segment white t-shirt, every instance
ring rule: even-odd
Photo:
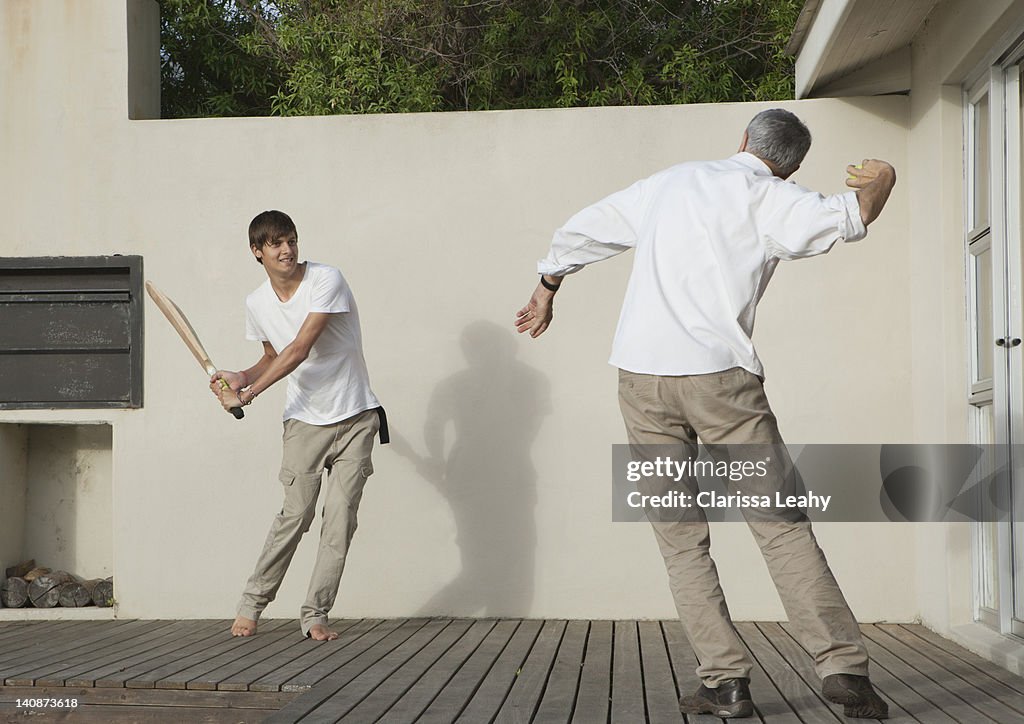
[[[278,353],[294,340],[309,313],[331,313],[331,318],[304,361],[289,375],[283,419],[295,419],[314,425],[332,424],[381,405],[370,388],[368,372],[363,354],[358,310],[351,291],[340,271],[327,265],[306,261],[304,276],[297,290],[286,303],[279,300],[268,279],[247,297],[246,338],[256,341],[268,341]]]
[[[613,345],[611,364],[631,372],[667,376],[705,374],[739,366],[763,377],[763,368],[751,342],[756,308],[779,260],[798,259],[828,252],[838,240],[859,241],[866,233],[854,191],[826,196],[775,177],[764,162],[746,151],[721,161],[683,163],[653,175],[580,211],[555,233],[548,256],[537,264],[539,273],[560,276],[578,271],[586,265],[635,248],[634,262]]]

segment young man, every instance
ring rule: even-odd
[[[272,525],[254,571],[245,588],[231,632],[236,636],[254,635],[261,612],[274,599],[298,543],[311,524],[322,483],[326,487],[319,549],[300,619],[302,634],[321,641],[338,638],[327,626],[327,616],[335,600],[350,543],[357,524],[356,515],[365,482],[373,471],[371,455],[375,433],[386,443],[386,422],[380,404],[372,391],[363,354],[358,311],[350,290],[339,269],[312,262],[299,262],[297,230],[291,219],[281,211],[266,211],[254,217],[249,228],[249,250],[266,271],[268,279],[247,297],[246,338],[263,343],[263,355],[253,366],[242,371],[217,371],[209,384],[225,409],[250,405],[266,388],[288,376],[284,418],[283,460],[279,478],[283,485],[284,502]]]
[[[763,389],[763,369],[751,342],[755,308],[778,262],[826,253],[838,240],[859,241],[883,207],[895,182],[895,171],[884,161],[866,160],[861,167],[848,166],[850,192],[827,197],[784,181],[798,168],[811,144],[810,132],[794,114],[776,109],[757,114],[747,127],[737,154],[723,161],[684,163],[660,172],[577,213],[555,234],[548,257],[538,264],[542,280],[514,321],[518,330],[537,338],[551,323],[553,298],[565,275],[634,247],[634,263],[614,342],[611,363],[620,368],[620,404],[630,445],[697,445],[763,444],[785,449]],[[868,680],[868,657],[855,620],[812,534],[809,521],[802,514],[790,522],[747,519],[790,618],[813,657],[826,699],[845,705],[846,716],[882,718],[888,709]],[[707,519],[700,510],[694,522],[657,522],[652,525],[665,562],[678,613],[698,660],[702,686],[679,702],[683,713],[745,718],[754,712],[748,687],[751,662],[732,624],[710,553]]]

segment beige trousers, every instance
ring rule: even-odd
[[[300,539],[311,525],[322,483],[326,486],[323,505],[320,543],[305,602],[301,608],[300,623],[304,636],[314,624],[325,624],[336,597],[350,544],[357,525],[357,510],[366,480],[373,472],[371,457],[374,436],[380,427],[377,410],[368,410],[333,425],[317,426],[291,419],[284,422],[283,459],[279,478],[284,490],[284,503],[272,524],[254,571],[245,588],[238,610],[239,615],[255,620],[275,597]]]
[[[634,374],[620,369],[618,398],[631,446],[666,444],[696,449],[697,439],[706,445],[754,443],[777,446],[791,466],[760,378],[740,367],[717,373],[675,377]],[[808,519],[800,514],[795,522],[766,521],[748,518],[747,522],[765,560],[790,621],[795,625],[802,644],[813,655],[816,672],[820,678],[837,673],[867,675],[868,657],[857,624],[814,537]],[[697,675],[712,689],[727,678],[748,678],[752,663],[732,623],[710,550],[709,526],[703,512],[698,509],[693,521],[651,524],[664,560],[678,614],[698,661]]]

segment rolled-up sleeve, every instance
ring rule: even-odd
[[[828,252],[837,241],[854,242],[866,237],[866,228],[861,218],[857,194],[853,191],[826,196],[790,183],[779,183],[774,188],[762,208],[759,220],[760,234],[771,255],[784,260],[803,258]]]
[[[613,194],[582,210],[569,219],[566,224],[555,232],[548,255],[537,263],[538,273],[554,276],[562,276],[577,272],[588,264],[609,258],[635,247],[644,210],[644,181],[639,181],[628,188]]]

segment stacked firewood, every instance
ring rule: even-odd
[[[33,559],[5,569],[5,577],[0,584],[0,604],[7,608],[18,608],[32,606],[40,608],[97,606],[102,607],[110,606],[114,603],[112,578],[86,580],[64,571],[53,571],[48,568],[36,566]]]

